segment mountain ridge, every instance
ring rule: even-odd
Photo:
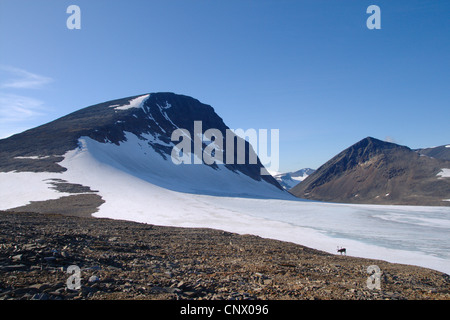
[[[413,150],[421,154],[431,157],[444,160],[450,160],[450,144],[446,145],[444,145],[436,147],[425,148],[417,149]]]

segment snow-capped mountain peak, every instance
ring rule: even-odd
[[[195,137],[195,124],[200,123],[203,131],[213,128],[222,133],[224,140],[228,128],[212,107],[190,97],[171,93],[152,93],[106,102],[82,109],[52,122],[0,141],[2,156],[0,160],[0,171],[47,172],[61,173],[67,171],[80,154],[87,153],[97,161],[118,169],[153,184],[176,191],[203,194],[226,195],[258,197],[289,197],[271,175],[261,175],[262,162],[240,164],[236,161],[224,164],[197,162],[190,164],[176,164],[172,157],[176,141],[172,141],[174,131],[182,128],[188,137],[188,145],[193,145],[192,150],[199,149],[201,158],[207,145],[203,140],[196,144]],[[254,151],[246,140],[243,140],[246,152]],[[231,151],[237,160],[237,147]],[[236,143],[240,138],[236,136]]]
[[[291,189],[292,188],[304,180],[311,174],[316,170],[309,168],[304,168],[294,172],[281,173],[279,172],[271,172],[272,176],[278,181],[281,186],[287,190]]]

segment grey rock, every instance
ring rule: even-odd
[[[22,264],[16,264],[18,265],[13,265],[1,266],[0,268],[5,271],[7,272],[11,271],[22,270],[26,268],[26,265]]]
[[[50,288],[50,284],[46,283],[41,283],[43,284],[35,284],[28,287],[28,289],[40,291],[43,291],[49,288]]]
[[[52,256],[47,256],[49,257],[44,257],[44,260],[48,262],[56,260],[56,257]]]
[[[197,292],[193,291],[186,291],[182,293],[184,294],[182,295],[184,295],[191,298],[196,296],[197,294]]]
[[[13,255],[12,260],[15,262],[22,260],[23,254],[19,254],[14,256]]]

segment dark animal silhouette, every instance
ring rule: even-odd
[[[346,256],[346,248],[339,248],[338,246],[337,252],[339,252],[342,256],[343,252]]]

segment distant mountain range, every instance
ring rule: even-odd
[[[449,160],[450,162],[450,145],[442,145],[444,146],[433,147],[421,149],[414,150],[421,154],[426,155],[433,158],[444,160]]]
[[[346,149],[324,164],[301,183],[289,191],[298,197],[309,199],[333,202],[383,204],[429,205],[450,206],[450,162],[448,158],[448,146],[415,150],[400,145],[379,140],[371,137],[367,137]]]
[[[294,172],[281,173],[277,172],[272,174],[273,176],[278,182],[281,186],[287,190],[291,189],[292,188],[304,180],[316,170],[309,168],[304,168]]]

